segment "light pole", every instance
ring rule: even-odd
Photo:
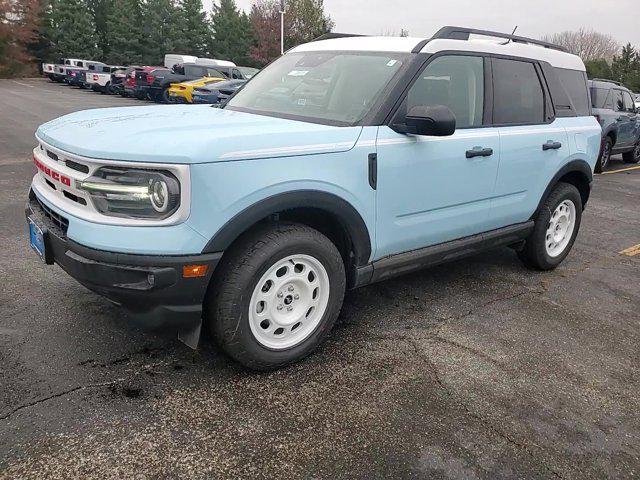
[[[284,53],[284,17],[286,5],[286,0],[280,0],[280,28],[281,40],[280,44],[281,48],[281,55],[285,54]]]

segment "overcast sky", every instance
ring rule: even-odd
[[[353,0],[324,0],[325,8],[336,24],[334,31],[377,35],[386,32],[399,32],[402,27],[408,29],[411,36],[429,37],[443,25],[464,26],[509,32],[518,24],[517,34],[539,38],[543,34],[567,30],[574,30],[584,27],[613,35],[622,45],[631,42],[640,48],[640,0]],[[239,7],[249,10],[253,0],[236,0]],[[212,0],[205,0],[205,5],[210,6]]]

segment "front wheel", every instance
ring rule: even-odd
[[[624,153],[623,156],[623,162],[631,164],[635,164],[640,162],[640,141],[635,147],[633,151]]]
[[[205,319],[216,342],[230,356],[247,367],[257,370],[270,370],[296,362],[307,356],[325,340],[337,319],[343,300],[346,282],[343,260],[335,245],[321,233],[305,225],[290,223],[280,223],[263,226],[243,236],[224,257],[205,304]]]
[[[561,182],[556,186],[543,205],[535,221],[534,230],[527,239],[524,247],[517,255],[527,267],[539,270],[551,270],[557,267],[568,255],[575,241],[581,223],[582,207],[582,200],[579,192],[575,186],[570,184]]]

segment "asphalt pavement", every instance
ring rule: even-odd
[[[142,103],[33,79],[0,81],[0,429],[0,479],[88,478],[333,479],[419,478],[432,479],[557,478],[638,478],[640,467],[640,255],[619,253],[640,243],[640,169],[625,170],[621,161],[613,161],[610,174],[597,176],[575,248],[565,262],[552,273],[526,271],[511,250],[505,248],[349,292],[338,324],[326,345],[303,362],[276,372],[261,375],[243,370],[207,342],[195,352],[173,338],[136,329],[118,308],[79,285],[57,267],[44,266],[29,249],[25,231],[24,204],[33,170],[30,158],[34,130],[40,123],[74,110]]]

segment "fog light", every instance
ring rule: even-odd
[[[208,265],[184,265],[183,268],[183,278],[190,278],[201,277],[205,276],[208,270]]]

